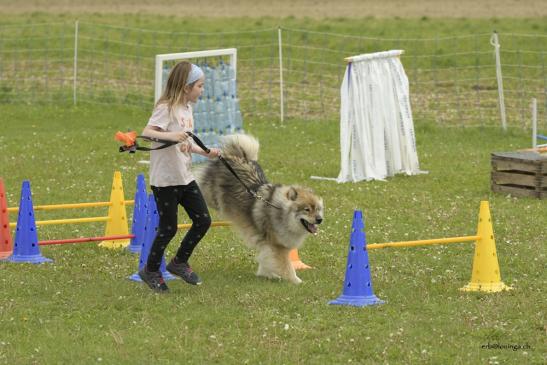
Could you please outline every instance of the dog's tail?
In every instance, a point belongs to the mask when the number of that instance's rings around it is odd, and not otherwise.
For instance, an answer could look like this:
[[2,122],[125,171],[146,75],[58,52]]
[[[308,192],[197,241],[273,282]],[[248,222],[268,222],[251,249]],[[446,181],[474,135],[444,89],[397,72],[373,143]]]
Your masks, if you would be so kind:
[[249,135],[243,134],[234,134],[221,137],[220,142],[222,151],[222,155],[227,158],[241,158],[247,161],[257,161],[258,159],[259,143],[257,139]]

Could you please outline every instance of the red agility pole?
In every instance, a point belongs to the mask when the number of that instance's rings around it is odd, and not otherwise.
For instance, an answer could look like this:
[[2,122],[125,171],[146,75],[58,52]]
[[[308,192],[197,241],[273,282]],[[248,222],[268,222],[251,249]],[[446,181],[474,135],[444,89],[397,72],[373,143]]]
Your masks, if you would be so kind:
[[41,245],[68,244],[66,243],[83,243],[96,241],[111,240],[119,240],[131,238],[135,238],[135,235],[130,234],[128,235],[114,235],[110,236],[88,237],[79,238],[65,239],[53,240],[39,241],[38,244]]

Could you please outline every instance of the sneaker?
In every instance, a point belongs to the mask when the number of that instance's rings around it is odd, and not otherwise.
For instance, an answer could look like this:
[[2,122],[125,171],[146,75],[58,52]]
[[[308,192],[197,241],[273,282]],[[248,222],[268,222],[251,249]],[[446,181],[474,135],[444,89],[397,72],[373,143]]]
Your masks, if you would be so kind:
[[146,265],[138,273],[141,279],[154,291],[160,293],[164,293],[169,291],[169,290],[162,276],[161,272],[157,271],[158,272],[150,272],[146,270]]
[[180,263],[176,263],[173,258],[166,267],[167,271],[174,275],[178,276],[188,283],[194,285],[198,285],[202,284],[202,280],[199,277],[191,268],[187,262]]

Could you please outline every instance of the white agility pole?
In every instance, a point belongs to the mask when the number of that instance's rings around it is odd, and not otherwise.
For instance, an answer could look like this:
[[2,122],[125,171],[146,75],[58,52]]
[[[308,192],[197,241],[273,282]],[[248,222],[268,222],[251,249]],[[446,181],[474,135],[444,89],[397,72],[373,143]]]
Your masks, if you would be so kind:
[[506,113],[504,99],[504,94],[502,73],[501,64],[500,49],[500,45],[498,36],[497,32],[493,32],[490,42],[492,46],[494,46],[495,51],[496,67],[496,74],[498,89],[498,100],[499,104],[501,121],[503,130],[507,130]]
[[75,23],[75,29],[74,52],[74,56],[73,77],[73,104],[76,105],[77,101],[77,67],[78,61],[77,63],[78,53],[78,38],[79,22],[78,19]]
[[532,148],[537,148],[537,100],[536,98],[532,98]]
[[279,59],[279,66],[280,88],[280,121],[283,122],[284,120],[284,94],[283,73],[282,48],[282,32],[281,28],[278,28],[278,37]]

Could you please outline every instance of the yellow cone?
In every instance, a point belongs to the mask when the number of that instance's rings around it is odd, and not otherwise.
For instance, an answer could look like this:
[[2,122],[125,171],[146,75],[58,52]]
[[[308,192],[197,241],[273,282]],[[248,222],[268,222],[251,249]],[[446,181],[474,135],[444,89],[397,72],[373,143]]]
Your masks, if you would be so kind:
[[489,205],[488,201],[481,201],[477,236],[481,236],[476,242],[472,273],[471,282],[460,290],[471,291],[496,292],[512,289],[501,281],[501,277],[497,255]]
[[299,270],[310,269],[313,267],[307,265],[301,261],[298,254],[298,250],[295,248],[290,251],[289,256],[292,265],[295,270]]
[[[128,227],[125,204],[125,203],[121,173],[117,170],[114,175],[110,200],[109,212],[108,213],[108,219],[105,231],[105,236],[120,235],[128,235]],[[124,240],[114,240],[102,241],[98,246],[109,248],[114,248],[125,247],[129,245],[130,239]]]

